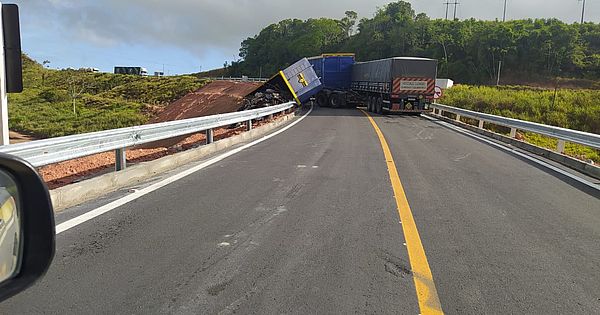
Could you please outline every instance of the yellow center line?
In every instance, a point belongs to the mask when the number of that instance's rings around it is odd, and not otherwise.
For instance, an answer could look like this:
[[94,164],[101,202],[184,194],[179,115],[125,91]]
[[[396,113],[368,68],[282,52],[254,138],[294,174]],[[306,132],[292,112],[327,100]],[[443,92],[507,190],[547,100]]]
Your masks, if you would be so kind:
[[419,305],[421,314],[443,314],[440,302],[427,259],[408,201],[399,176],[389,147],[382,132],[371,116],[366,112],[361,110],[368,118],[371,124],[375,130],[380,141],[384,154],[396,202],[398,212],[400,217],[405,238]]

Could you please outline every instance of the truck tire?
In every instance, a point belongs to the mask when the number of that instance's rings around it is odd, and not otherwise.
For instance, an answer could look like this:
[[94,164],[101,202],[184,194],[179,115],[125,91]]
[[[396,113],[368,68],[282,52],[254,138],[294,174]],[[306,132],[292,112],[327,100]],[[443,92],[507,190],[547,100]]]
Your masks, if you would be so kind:
[[341,104],[342,106],[341,94],[337,93],[333,94],[331,94],[329,99],[329,103],[332,108],[338,108],[342,107]]
[[378,97],[376,103],[376,113],[381,115],[383,112],[383,101],[381,97]]
[[317,104],[321,107],[328,107],[329,105],[329,100],[327,94],[323,93],[319,93],[316,98],[317,102]]
[[347,95],[346,93],[340,93],[339,96],[340,104],[342,108],[348,108]]
[[372,111],[370,112],[375,113],[377,112],[377,99],[375,97],[371,97],[371,107]]
[[373,98],[371,97],[368,98],[367,108],[368,112],[373,112]]

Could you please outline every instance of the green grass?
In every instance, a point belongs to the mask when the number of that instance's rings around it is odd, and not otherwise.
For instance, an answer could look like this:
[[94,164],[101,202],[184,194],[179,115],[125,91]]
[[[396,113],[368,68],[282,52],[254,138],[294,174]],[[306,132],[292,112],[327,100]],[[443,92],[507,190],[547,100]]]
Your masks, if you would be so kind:
[[[560,89],[556,91],[556,98],[554,90],[540,89],[518,86],[498,87],[457,85],[449,90],[440,102],[447,105],[508,117],[593,133],[600,134],[600,90],[578,90]],[[576,144],[566,143],[565,153],[571,156],[600,163],[600,153],[596,150]],[[555,149],[558,140],[530,133],[524,133],[525,140],[533,144],[550,149]]]
[[[13,130],[43,138],[52,137],[124,127],[143,124],[147,122],[156,108],[163,106],[204,85],[207,81],[193,76],[147,77],[101,73],[93,73],[71,70],[53,70],[45,69],[38,63],[24,56],[23,61],[24,93],[9,94],[9,127]],[[75,102],[75,113],[73,109],[73,98]]]

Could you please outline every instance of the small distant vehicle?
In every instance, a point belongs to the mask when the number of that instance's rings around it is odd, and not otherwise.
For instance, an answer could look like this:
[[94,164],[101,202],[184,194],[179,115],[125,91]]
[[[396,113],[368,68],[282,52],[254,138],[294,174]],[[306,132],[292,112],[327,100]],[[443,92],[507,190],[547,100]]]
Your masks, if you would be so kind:
[[97,68],[86,67],[82,68],[79,68],[79,71],[85,72],[98,73],[99,71],[99,69]]
[[114,74],[123,74],[130,75],[147,76],[148,72],[146,68],[142,67],[135,67],[119,66],[115,66],[114,69]]

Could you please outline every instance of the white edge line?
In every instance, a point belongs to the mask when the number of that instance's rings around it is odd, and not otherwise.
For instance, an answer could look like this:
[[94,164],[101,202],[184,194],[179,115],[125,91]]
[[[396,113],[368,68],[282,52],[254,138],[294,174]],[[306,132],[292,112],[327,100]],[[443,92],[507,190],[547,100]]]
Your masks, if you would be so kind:
[[588,186],[597,190],[600,190],[600,185],[596,184],[550,164],[527,154],[522,153],[516,150],[482,137],[477,135],[474,133],[441,120],[435,117],[431,117],[427,115],[421,116],[426,118],[437,123],[473,138],[483,141],[491,145],[519,156],[538,164],[551,170],[561,174],[570,178],[580,183]]
[[135,191],[135,192],[106,204],[88,212],[59,224],[56,227],[56,234],[59,234],[81,224],[119,207],[174,182],[205,168],[235,154],[271,138],[289,129],[301,121],[313,111],[312,105],[308,112],[293,122],[281,129],[237,148],[224,153],[208,160],[198,165],[162,180],[145,188]]

